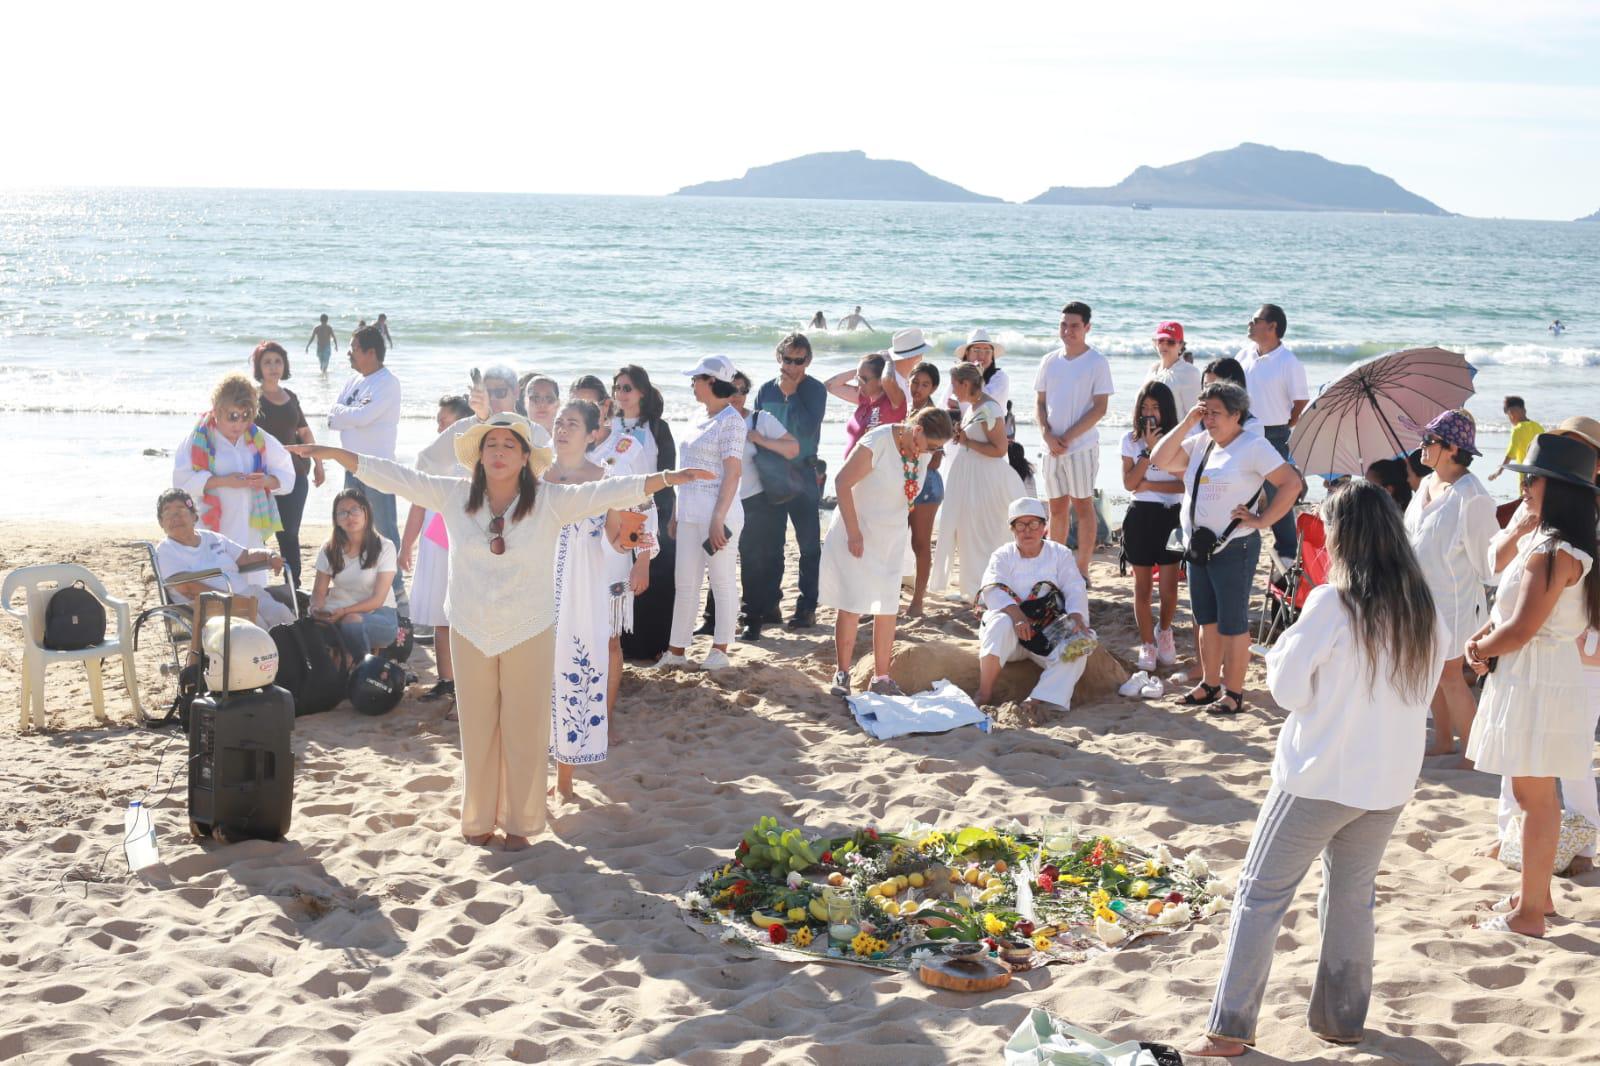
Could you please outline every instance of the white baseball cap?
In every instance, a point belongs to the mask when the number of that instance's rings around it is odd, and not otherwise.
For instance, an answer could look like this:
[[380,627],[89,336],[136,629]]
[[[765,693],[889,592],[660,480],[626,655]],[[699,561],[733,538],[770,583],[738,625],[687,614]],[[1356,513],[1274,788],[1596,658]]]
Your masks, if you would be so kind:
[[1008,524],[1024,517],[1032,517],[1048,522],[1049,516],[1047,507],[1040,499],[1033,497],[1021,497],[1012,501],[1008,508]]
[[730,359],[722,356],[706,356],[691,369],[683,371],[684,376],[693,377],[701,375],[706,375],[725,383],[732,383],[736,372],[736,368]]

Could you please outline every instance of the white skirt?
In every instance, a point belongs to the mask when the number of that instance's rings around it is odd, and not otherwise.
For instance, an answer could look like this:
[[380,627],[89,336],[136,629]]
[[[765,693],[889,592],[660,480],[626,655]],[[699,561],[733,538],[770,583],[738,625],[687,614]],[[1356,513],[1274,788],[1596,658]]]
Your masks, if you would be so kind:
[[[449,621],[444,608],[448,579],[448,551],[427,537],[422,535],[418,540],[414,572],[410,578],[408,592],[410,602],[411,620],[414,625],[449,626]],[[433,512],[429,511],[425,523],[431,521]]]
[[1514,777],[1580,777],[1589,775],[1595,740],[1588,705],[1589,695],[1577,649],[1573,641],[1537,638],[1522,648],[1501,657],[1486,683],[1466,754],[1480,771]]

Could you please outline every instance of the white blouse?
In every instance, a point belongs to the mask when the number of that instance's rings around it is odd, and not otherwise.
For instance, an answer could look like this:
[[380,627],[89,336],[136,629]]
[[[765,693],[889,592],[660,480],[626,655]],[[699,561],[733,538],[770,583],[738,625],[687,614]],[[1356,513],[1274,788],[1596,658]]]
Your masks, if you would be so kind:
[[555,621],[553,566],[560,526],[616,508],[629,508],[645,502],[647,474],[609,478],[573,486],[539,482],[534,509],[519,522],[512,522],[507,511],[504,533],[505,552],[497,557],[490,552],[488,527],[493,515],[485,504],[473,515],[464,510],[471,488],[467,479],[428,475],[392,461],[359,454],[357,478],[381,491],[394,493],[441,515],[447,527],[449,576],[444,606],[454,633],[467,639],[486,656],[497,656],[550,627]]
[[[694,468],[712,472],[715,476],[712,480],[696,481],[681,486],[678,491],[677,516],[679,522],[709,526],[723,486],[725,459],[742,459],[747,436],[743,417],[729,404],[713,415],[693,421],[678,448],[678,465],[683,468]],[[729,512],[730,521],[743,511],[736,491]]]
[[[1281,635],[1266,656],[1268,687],[1277,703],[1290,712],[1281,730],[1272,769],[1272,781],[1284,791],[1299,797],[1329,801],[1364,810],[1388,810],[1409,800],[1421,767],[1432,680],[1421,686],[1421,694],[1413,698],[1397,690],[1393,682],[1399,670],[1391,661],[1380,661],[1370,673],[1337,590],[1324,584],[1311,592],[1297,621]],[[1436,623],[1434,651],[1421,677],[1438,677],[1448,654],[1448,629],[1442,617]]]
[[[1058,542],[1045,540],[1039,555],[1031,559],[1023,557],[1017,545],[1013,543],[1003,545],[993,552],[982,579],[985,586],[997,583],[1006,585],[1021,599],[1028,599],[1036,582],[1049,581],[1062,591],[1066,614],[1078,614],[1089,622],[1089,606],[1086,587],[1072,551]],[[1002,610],[1018,602],[998,588],[988,588],[980,595],[987,611]]]
[[[189,492],[198,508],[203,509],[202,498],[209,477],[255,472],[255,451],[244,435],[235,445],[212,429],[209,433],[215,450],[214,469],[196,468],[190,463],[192,435],[187,433],[175,452],[173,486]],[[211,491],[221,504],[217,532],[251,551],[268,547],[267,541],[249,523],[252,489],[220,487]],[[291,456],[271,434],[264,433],[263,473],[278,478],[278,488],[271,490],[274,496],[288,495],[295,488],[295,475]],[[251,585],[265,586],[271,577],[270,571],[262,570],[244,576]]]

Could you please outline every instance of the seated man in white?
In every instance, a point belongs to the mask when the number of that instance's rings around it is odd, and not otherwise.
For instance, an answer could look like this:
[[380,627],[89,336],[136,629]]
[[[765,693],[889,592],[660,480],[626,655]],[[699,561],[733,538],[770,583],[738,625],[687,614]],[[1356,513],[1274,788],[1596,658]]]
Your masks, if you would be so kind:
[[190,603],[205,590],[233,591],[238,598],[255,600],[258,625],[266,629],[295,621],[295,613],[261,588],[250,585],[239,567],[267,562],[275,575],[282,572],[283,560],[277,552],[247,550],[232,540],[212,531],[197,528],[198,514],[192,497],[183,489],[168,489],[158,498],[158,520],[166,536],[155,548],[162,582],[170,581],[173,576],[200,571],[221,570],[221,574],[210,578],[167,586],[175,602]]
[[1004,663],[1029,658],[1044,670],[1028,701],[1029,709],[1070,709],[1073,689],[1087,666],[1087,657],[1062,662],[1061,654],[1067,640],[1061,639],[1043,653],[1024,646],[1025,641],[1039,648],[1042,636],[1024,613],[1021,602],[1051,593],[1042,583],[1059,590],[1064,613],[1072,626],[1088,629],[1088,602],[1086,588],[1072,551],[1063,544],[1047,539],[1049,510],[1038,498],[1024,497],[1011,502],[1007,514],[1014,541],[994,550],[983,577],[979,597],[985,609],[980,630],[980,680],[975,699],[980,706],[991,702],[994,685]]

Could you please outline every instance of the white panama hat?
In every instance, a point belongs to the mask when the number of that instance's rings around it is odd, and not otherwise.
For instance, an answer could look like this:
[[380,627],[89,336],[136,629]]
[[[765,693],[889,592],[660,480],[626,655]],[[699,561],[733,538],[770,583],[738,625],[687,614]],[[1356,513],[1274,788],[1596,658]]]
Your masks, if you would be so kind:
[[934,350],[925,340],[921,328],[911,327],[894,332],[892,337],[890,358],[896,361],[926,354]]
[[954,354],[957,361],[965,361],[966,354],[969,347],[976,344],[989,344],[993,350],[993,359],[998,360],[1005,352],[1005,346],[990,339],[986,329],[979,327],[972,330],[966,342],[957,347]]

